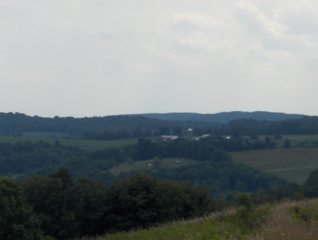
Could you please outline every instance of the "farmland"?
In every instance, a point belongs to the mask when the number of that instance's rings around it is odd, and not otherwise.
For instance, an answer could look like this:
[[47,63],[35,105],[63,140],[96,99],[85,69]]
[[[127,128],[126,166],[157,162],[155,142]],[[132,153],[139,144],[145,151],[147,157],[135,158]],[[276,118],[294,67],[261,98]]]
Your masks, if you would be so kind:
[[310,173],[314,170],[318,168],[318,148],[277,148],[279,149],[258,150],[232,153],[233,160],[243,163],[256,169],[261,170],[265,172],[270,173],[279,177],[295,183],[303,183],[308,177]]
[[[304,182],[312,171],[318,168],[318,148],[304,147],[300,146],[311,144],[318,141],[318,135],[284,135],[280,140],[276,140],[279,146],[282,146],[284,141],[288,138],[291,142],[291,148],[280,148],[261,150],[257,150],[231,153],[234,160],[242,163],[259,170],[278,176],[291,182],[300,184]],[[74,147],[81,149],[87,152],[93,152],[102,149],[107,148],[128,146],[137,143],[136,138],[115,140],[90,140],[71,137],[62,134],[42,133],[32,133],[21,136],[0,136],[0,143],[13,143],[30,141],[34,143],[41,141],[51,144],[59,143],[60,145]],[[193,164],[193,160],[185,159],[179,159],[167,158],[169,159],[151,160],[132,162],[128,161],[112,168],[110,171],[115,177],[121,173],[126,173],[131,171],[148,170],[154,166],[164,168],[174,168],[186,166]],[[266,136],[260,136],[262,139]]]

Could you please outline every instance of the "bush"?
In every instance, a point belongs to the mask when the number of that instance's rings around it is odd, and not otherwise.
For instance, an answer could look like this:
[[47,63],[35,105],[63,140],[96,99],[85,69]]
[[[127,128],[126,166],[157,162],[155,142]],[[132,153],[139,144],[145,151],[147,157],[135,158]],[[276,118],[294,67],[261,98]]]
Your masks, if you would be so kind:
[[313,207],[307,206],[298,206],[300,205],[292,207],[292,215],[297,221],[310,225],[314,222],[318,220],[318,209]]
[[254,229],[259,227],[267,221],[268,215],[268,209],[266,208],[257,207],[253,202],[250,196],[246,194],[241,194],[239,197],[240,204],[243,206],[238,211],[238,220],[242,225],[242,229],[246,230],[244,231],[249,231],[254,230]]

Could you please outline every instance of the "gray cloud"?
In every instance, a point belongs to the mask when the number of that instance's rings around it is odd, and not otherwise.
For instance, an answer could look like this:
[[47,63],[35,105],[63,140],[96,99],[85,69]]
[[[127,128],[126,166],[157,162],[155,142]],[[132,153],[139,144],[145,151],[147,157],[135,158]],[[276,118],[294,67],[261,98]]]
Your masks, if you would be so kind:
[[124,0],[113,1],[103,0],[67,0],[63,1],[45,0],[2,0],[0,4],[0,111],[17,111],[41,115],[72,115],[76,116],[116,114],[120,113],[186,111],[211,112],[235,110],[266,110],[318,114],[316,107],[317,98],[315,90],[318,86],[316,79],[317,73],[318,32],[317,2],[312,0],[267,0],[240,0],[215,1],[173,0],[169,1],[147,0],[130,1]]

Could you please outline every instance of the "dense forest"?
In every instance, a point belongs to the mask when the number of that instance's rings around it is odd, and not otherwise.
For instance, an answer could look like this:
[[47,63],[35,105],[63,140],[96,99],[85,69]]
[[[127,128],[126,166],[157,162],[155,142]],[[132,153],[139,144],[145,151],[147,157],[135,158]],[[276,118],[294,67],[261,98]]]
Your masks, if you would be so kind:
[[213,201],[208,191],[200,187],[187,183],[162,182],[150,177],[139,175],[115,183],[107,188],[95,180],[83,178],[73,182],[66,170],[60,170],[49,176],[33,176],[20,183],[7,179],[0,179],[0,238],[4,240],[15,239],[36,240],[44,239],[44,236],[59,239],[68,239],[85,236],[93,236],[107,232],[122,231],[137,228],[144,228],[152,225],[177,219],[201,216],[213,210]]
[[300,119],[306,116],[299,114],[294,114],[278,113],[261,111],[251,112],[234,111],[232,112],[224,112],[212,114],[187,113],[166,113],[158,114],[154,113],[146,114],[140,114],[143,116],[150,118],[168,121],[193,121],[206,122],[219,123],[226,124],[232,121],[240,119],[251,119],[263,121],[281,121],[295,119]]

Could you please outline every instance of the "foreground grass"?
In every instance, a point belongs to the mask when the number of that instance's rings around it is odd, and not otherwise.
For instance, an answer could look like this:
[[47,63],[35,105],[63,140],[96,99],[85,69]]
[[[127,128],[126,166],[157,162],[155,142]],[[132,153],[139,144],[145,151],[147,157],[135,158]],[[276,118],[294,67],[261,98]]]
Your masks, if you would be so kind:
[[[146,230],[141,230],[132,232],[111,234],[99,237],[93,240],[314,240],[318,239],[318,200],[310,200],[312,201],[292,202],[286,202],[265,207],[270,209],[266,222],[253,230],[245,228],[234,210],[213,215],[209,217],[202,218],[170,224]],[[92,240],[94,239],[85,239]]]
[[[272,209],[272,213],[266,224],[254,234],[246,240],[318,240],[318,200],[311,200],[313,201],[296,202],[292,202],[281,204],[276,206]],[[299,214],[295,214],[295,209],[302,209]]]
[[290,182],[301,184],[308,178],[310,173],[318,168],[318,148],[277,148],[279,149],[258,150],[233,153],[231,154],[234,160],[245,164],[256,169],[264,171],[270,173],[279,177],[285,179]]
[[153,240],[209,240],[213,239],[217,240],[228,239],[242,239],[245,235],[241,230],[239,225],[237,224],[235,220],[229,217],[226,218],[220,217],[215,219],[211,218],[207,218],[197,219],[192,221],[188,221],[180,223],[176,223],[155,228],[147,230],[142,230],[134,232],[126,233],[119,233],[97,238],[96,240]]

